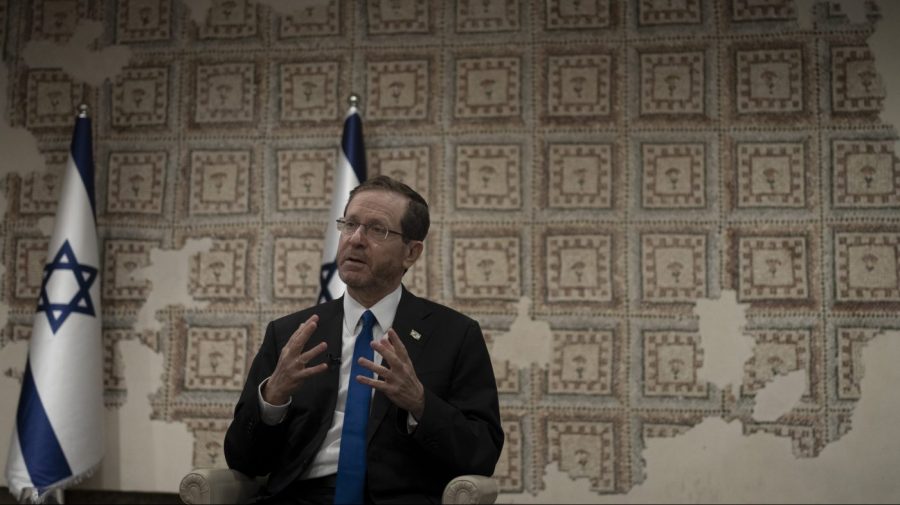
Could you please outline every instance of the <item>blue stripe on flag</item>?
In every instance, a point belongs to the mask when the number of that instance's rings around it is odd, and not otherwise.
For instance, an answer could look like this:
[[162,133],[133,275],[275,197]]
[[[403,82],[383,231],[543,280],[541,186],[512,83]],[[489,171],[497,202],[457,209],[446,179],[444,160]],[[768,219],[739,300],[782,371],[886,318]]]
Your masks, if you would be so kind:
[[346,118],[341,142],[344,153],[355,173],[360,183],[365,181],[367,171],[361,118],[358,113],[353,113]]
[[93,215],[96,217],[96,208],[94,190],[94,165],[92,151],[91,126],[90,119],[86,117],[78,117],[76,121],[70,148],[73,159],[86,189],[91,205]]
[[26,363],[17,414],[17,430],[20,447],[32,484],[42,492],[45,488],[72,476],[72,472],[43,406],[31,372],[29,359]]

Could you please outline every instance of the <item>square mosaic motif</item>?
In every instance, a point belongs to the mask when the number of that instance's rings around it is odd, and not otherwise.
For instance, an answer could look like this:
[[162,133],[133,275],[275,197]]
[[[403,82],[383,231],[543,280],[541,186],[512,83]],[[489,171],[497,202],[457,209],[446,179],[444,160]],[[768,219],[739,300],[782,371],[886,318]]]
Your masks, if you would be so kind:
[[596,301],[605,302],[612,301],[612,237],[608,235],[561,235],[551,234],[546,237],[546,299],[547,303],[574,301]]
[[660,208],[704,208],[706,204],[706,146],[702,144],[664,144],[644,143],[642,147],[642,206],[649,209]]
[[300,14],[294,15],[287,15],[280,18],[278,26],[278,37],[284,39],[298,37],[312,37],[338,35],[340,31],[342,14],[341,9],[341,0],[295,0],[295,4],[300,4],[301,8],[297,10]]
[[591,483],[591,489],[603,492],[613,492],[616,487],[615,469],[617,461],[615,427],[613,422],[587,422],[551,419],[547,423],[548,454],[550,461],[558,462],[559,469],[573,478],[586,477]]
[[520,21],[519,2],[515,0],[459,0],[456,6],[456,31],[462,33],[516,31],[520,29]]
[[247,282],[246,275],[250,241],[242,239],[217,239],[209,251],[195,254],[191,259],[189,285],[189,292],[198,299],[230,299],[243,298],[247,296]]
[[169,104],[168,79],[168,67],[143,67],[141,68],[127,68],[117,77],[112,90],[112,123],[113,127],[164,126],[167,122],[167,112]]
[[763,50],[737,51],[736,56],[737,90],[736,107],[739,114],[799,112],[804,109],[803,82],[803,57],[800,49]]
[[118,343],[128,338],[128,331],[116,330],[103,330],[102,335],[103,354],[102,358],[103,366],[103,374],[104,402],[106,407],[119,406],[124,402],[114,400],[110,402],[111,393],[117,396],[127,394],[127,389],[124,371],[124,359]]
[[554,394],[611,395],[613,380],[613,333],[609,331],[597,331],[591,332],[574,331],[570,332],[554,332],[554,354],[549,373],[548,392]]
[[225,460],[223,442],[230,421],[220,419],[204,419],[200,420],[188,419],[186,423],[194,438],[192,468],[226,468],[228,464]]
[[769,143],[741,142],[736,145],[737,157],[737,206],[743,208],[770,207],[797,207],[801,208],[806,206],[806,189],[805,148],[803,143]]
[[206,151],[196,150],[191,153],[190,180],[190,214],[195,215],[208,215],[244,213],[249,210],[249,191],[252,153],[248,151]]
[[26,128],[56,128],[63,127],[70,128],[73,121],[73,113],[83,97],[84,89],[83,85],[77,84],[62,70],[32,70],[28,72],[26,94]]
[[831,48],[831,65],[832,107],[835,112],[877,112],[881,110],[886,95],[884,85],[879,74],[876,69],[873,57],[868,46],[840,46]]
[[690,52],[666,53],[640,53],[640,114],[645,115],[653,115],[664,114],[668,115],[703,114],[705,107],[705,54],[699,50]]
[[454,295],[462,299],[489,299],[517,300],[521,295],[521,283],[520,246],[519,239],[515,237],[478,237],[474,238],[454,238],[452,242]]
[[610,0],[546,0],[546,29],[551,30],[556,30],[578,28],[606,28],[612,25]]
[[613,144],[549,144],[546,164],[548,175],[548,205],[552,208],[586,208],[607,209],[612,207]]
[[338,99],[337,95],[340,72],[340,62],[330,62],[300,63],[286,63],[279,65],[279,74],[281,91],[280,95],[280,118],[282,122],[336,120],[338,116]]
[[[491,356],[491,361],[499,393],[518,393],[521,391],[520,368],[512,363],[508,360],[501,360],[497,355],[492,353]],[[497,335],[507,333],[507,326],[500,329],[496,329],[488,327],[482,327],[482,331],[485,339],[486,344],[489,350],[493,349]],[[503,415],[503,408],[501,408],[501,418]]]
[[292,149],[278,150],[276,155],[277,161],[277,201],[279,210],[328,209],[330,204],[334,181],[333,169],[337,162],[337,151],[333,148],[325,149]]
[[274,265],[273,276],[274,296],[278,298],[293,299],[306,299],[315,298],[319,291],[319,275],[323,254],[321,238],[308,238],[276,237],[274,244]]
[[456,61],[456,100],[454,110],[456,118],[464,119],[489,118],[519,116],[521,112],[520,96],[521,64],[520,57],[484,57],[482,58],[462,58]]
[[553,56],[548,59],[548,91],[547,104],[549,116],[575,117],[586,116],[609,116],[611,108],[612,56],[605,54],[586,54],[580,55]]
[[187,329],[187,350],[184,388],[189,389],[241,391],[247,367],[248,329],[242,327],[230,328],[193,326]]
[[65,41],[74,33],[80,19],[87,18],[88,10],[88,0],[35,0],[29,4],[31,11],[31,38],[37,40]]
[[707,383],[697,383],[697,372],[703,365],[704,352],[700,342],[700,335],[690,332],[669,330],[657,331],[644,330],[643,338],[644,394],[648,396],[670,396],[705,397],[707,393]]
[[833,164],[833,202],[836,207],[844,208],[865,207],[900,207],[900,170],[897,165],[894,153],[894,141],[868,140],[832,140]]
[[835,299],[840,302],[851,301],[857,302],[900,301],[900,232],[891,231],[887,232],[835,232],[835,270],[836,288]]
[[739,238],[739,270],[740,274],[738,300],[742,301],[806,299],[810,296],[807,268],[808,262],[807,238],[803,236],[760,236]]
[[368,34],[373,35],[399,34],[408,33],[428,33],[430,29],[430,5],[428,0],[367,0],[368,26]]
[[457,145],[457,173],[456,204],[458,208],[516,209],[521,207],[521,154],[519,145],[479,145]]
[[697,24],[702,22],[702,13],[699,0],[681,0],[677,2],[673,2],[669,0],[646,0],[638,3],[638,23],[642,26],[646,26],[680,24]]
[[199,25],[198,35],[202,39],[235,39],[244,38],[256,35],[258,31],[258,18],[256,2],[249,0],[213,0],[206,17],[206,23]]
[[13,293],[15,298],[25,301],[33,307],[40,293],[49,244],[46,238],[17,237],[15,241],[15,276]]
[[117,0],[116,37],[119,43],[162,41],[168,40],[171,35],[172,4],[170,0]]
[[53,215],[57,208],[63,176],[67,166],[69,155],[68,151],[50,151],[42,153],[47,171],[28,173],[23,177],[19,197],[19,212],[23,215]]
[[367,149],[367,163],[371,174],[387,175],[411,187],[430,203],[431,146],[402,146],[401,147],[379,148],[373,148]]
[[497,482],[498,488],[502,491],[512,491],[521,492],[523,485],[523,458],[524,454],[523,445],[523,432],[521,419],[510,416],[501,411],[501,422],[505,436],[504,445],[494,471],[493,477]]
[[737,21],[786,20],[791,20],[796,18],[797,14],[794,0],[731,0],[732,8],[732,20]]
[[147,215],[162,215],[168,153],[164,151],[118,151],[110,153],[108,160],[107,209],[108,213],[131,213]]
[[135,271],[150,265],[150,253],[152,248],[159,247],[158,243],[153,241],[131,240],[106,240],[104,248],[103,292],[104,302],[131,301],[139,301],[146,300],[152,287],[152,281],[135,275]]
[[404,61],[370,62],[367,66],[368,85],[367,118],[378,120],[426,119],[428,114],[428,101],[431,94],[429,87],[429,60],[405,60]]
[[753,349],[753,357],[744,364],[744,379],[741,389],[742,395],[753,396],[778,376],[797,370],[804,370],[807,374],[806,396],[810,395],[810,384],[811,350],[810,346],[811,336],[811,330],[805,329],[789,330],[784,328],[775,330],[758,330],[745,332],[756,342]]
[[862,361],[862,351],[866,344],[881,331],[877,329],[845,327],[836,329],[837,335],[836,357],[837,365],[837,397],[842,400],[859,400],[862,396],[861,383],[864,373]]
[[648,233],[641,236],[642,300],[649,302],[690,302],[706,296],[707,288],[707,238],[705,234],[660,234]]
[[228,62],[216,64],[199,64],[196,68],[196,83],[194,105],[194,121],[199,124],[222,123],[240,123],[252,121],[255,115],[255,98],[258,93],[256,83],[256,67],[254,63],[246,62]]

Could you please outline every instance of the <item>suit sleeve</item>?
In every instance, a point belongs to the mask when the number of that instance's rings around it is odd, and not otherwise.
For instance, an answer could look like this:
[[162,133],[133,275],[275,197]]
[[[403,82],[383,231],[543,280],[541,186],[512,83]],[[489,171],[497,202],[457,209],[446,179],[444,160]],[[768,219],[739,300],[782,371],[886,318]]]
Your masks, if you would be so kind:
[[454,359],[450,391],[448,395],[439,396],[426,388],[425,395],[425,408],[418,426],[412,436],[434,458],[442,462],[457,475],[467,474],[492,475],[504,441],[504,436],[500,421],[498,395],[493,369],[481,329],[476,322],[471,321],[466,328],[462,342]]
[[225,456],[229,467],[251,476],[265,475],[271,472],[274,460],[272,456],[283,442],[286,422],[273,426],[266,425],[262,420],[258,396],[258,388],[261,382],[271,375],[274,370],[280,352],[275,337],[274,323],[269,323],[263,342],[252,364],[240,398],[235,408],[234,417],[226,433],[224,447]]

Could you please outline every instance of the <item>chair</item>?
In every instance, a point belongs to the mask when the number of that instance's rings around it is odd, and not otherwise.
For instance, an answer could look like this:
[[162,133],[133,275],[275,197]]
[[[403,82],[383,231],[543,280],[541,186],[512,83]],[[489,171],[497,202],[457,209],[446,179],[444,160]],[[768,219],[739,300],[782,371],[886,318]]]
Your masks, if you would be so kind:
[[[245,503],[251,499],[265,482],[265,477],[253,478],[234,470],[217,468],[200,468],[193,470],[184,477],[180,484],[179,495],[184,504],[230,504]],[[479,475],[463,475],[455,478],[448,483],[444,490],[442,497],[442,504],[494,504],[498,494],[497,482],[493,478]]]

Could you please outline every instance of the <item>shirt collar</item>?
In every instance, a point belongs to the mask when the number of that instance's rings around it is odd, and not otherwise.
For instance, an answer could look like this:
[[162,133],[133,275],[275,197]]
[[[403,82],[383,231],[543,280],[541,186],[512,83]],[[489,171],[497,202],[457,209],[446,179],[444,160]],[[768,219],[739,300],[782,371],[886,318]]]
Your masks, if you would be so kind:
[[[380,300],[374,305],[368,309],[372,312],[382,333],[386,332],[388,328],[392,327],[402,294],[402,287],[398,286],[394,291],[390,293]],[[350,334],[354,334],[357,327],[363,314],[367,309],[354,299],[346,292],[343,298],[344,314],[344,325],[350,332]]]

